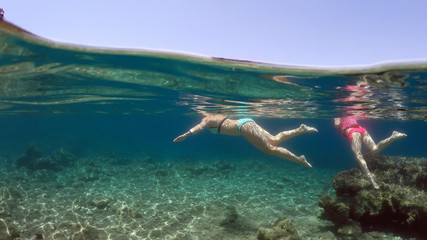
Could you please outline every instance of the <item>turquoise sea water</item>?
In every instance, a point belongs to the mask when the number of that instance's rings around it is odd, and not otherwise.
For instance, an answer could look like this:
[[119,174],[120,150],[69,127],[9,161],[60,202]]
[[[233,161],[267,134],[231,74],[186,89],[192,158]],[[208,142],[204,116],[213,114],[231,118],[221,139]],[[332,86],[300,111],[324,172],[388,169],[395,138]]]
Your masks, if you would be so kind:
[[[382,152],[386,155],[427,157],[426,125],[427,107],[427,62],[389,64],[354,68],[309,68],[297,66],[283,66],[252,62],[145,51],[102,49],[60,44],[37,37],[5,22],[0,22],[0,124],[2,131],[0,142],[0,231],[6,226],[25,240],[39,235],[46,239],[176,239],[256,239],[257,228],[271,226],[278,219],[287,218],[294,222],[304,239],[334,239],[331,223],[319,218],[318,199],[324,193],[334,194],[330,181],[338,171],[357,167],[347,141],[333,127],[332,118],[347,115],[365,115],[361,121],[376,141],[387,138],[393,130],[404,132],[409,136],[393,144]],[[302,123],[318,128],[320,133],[298,136],[281,145],[298,155],[304,154],[314,169],[306,169],[290,162],[266,155],[252,146],[241,136],[213,135],[207,130],[180,143],[172,143],[173,139],[193,126],[201,119],[200,111],[220,112],[234,118],[251,117],[271,133],[296,128]],[[34,159],[44,164],[23,166],[18,163],[30,145],[42,155]]]

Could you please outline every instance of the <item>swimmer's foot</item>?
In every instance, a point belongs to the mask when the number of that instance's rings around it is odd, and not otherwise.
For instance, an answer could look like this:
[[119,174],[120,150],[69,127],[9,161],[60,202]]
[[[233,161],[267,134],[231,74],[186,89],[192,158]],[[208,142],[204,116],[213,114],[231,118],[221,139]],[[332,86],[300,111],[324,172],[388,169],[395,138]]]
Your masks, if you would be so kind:
[[298,163],[303,166],[310,168],[312,168],[311,164],[307,162],[307,161],[304,155],[300,155],[302,156],[298,157]]
[[378,153],[381,151],[391,143],[395,141],[396,140],[401,139],[407,137],[407,135],[406,134],[395,131],[393,131],[392,135],[386,139],[383,140],[378,143],[376,147],[371,151],[374,153]]
[[392,136],[392,138],[398,140],[396,139],[400,139],[403,138],[408,136],[406,134],[395,131],[393,131]]
[[379,189],[379,187],[376,182],[372,181],[372,186],[373,184],[374,189]]
[[305,124],[301,124],[300,127],[299,126],[301,132],[304,133],[309,133],[316,132],[317,134],[318,130],[316,128],[307,126]]

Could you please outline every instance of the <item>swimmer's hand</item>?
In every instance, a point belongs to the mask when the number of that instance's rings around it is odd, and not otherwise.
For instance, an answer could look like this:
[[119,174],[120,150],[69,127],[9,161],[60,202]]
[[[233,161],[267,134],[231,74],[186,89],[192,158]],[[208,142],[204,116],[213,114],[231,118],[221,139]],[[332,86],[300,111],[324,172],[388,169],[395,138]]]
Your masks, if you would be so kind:
[[184,140],[185,140],[188,135],[188,133],[184,133],[186,134],[183,134],[179,136],[173,140],[174,144],[176,142],[180,142]]

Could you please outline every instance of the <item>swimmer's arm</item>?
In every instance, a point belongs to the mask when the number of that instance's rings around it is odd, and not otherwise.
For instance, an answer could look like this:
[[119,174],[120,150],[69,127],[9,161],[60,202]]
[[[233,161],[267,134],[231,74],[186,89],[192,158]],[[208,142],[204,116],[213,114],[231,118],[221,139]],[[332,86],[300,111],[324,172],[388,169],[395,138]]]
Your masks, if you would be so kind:
[[173,140],[173,142],[180,142],[186,139],[188,136],[193,135],[200,132],[201,131],[206,127],[206,122],[204,118],[202,121],[202,122],[193,127],[188,131],[186,133],[182,134]]

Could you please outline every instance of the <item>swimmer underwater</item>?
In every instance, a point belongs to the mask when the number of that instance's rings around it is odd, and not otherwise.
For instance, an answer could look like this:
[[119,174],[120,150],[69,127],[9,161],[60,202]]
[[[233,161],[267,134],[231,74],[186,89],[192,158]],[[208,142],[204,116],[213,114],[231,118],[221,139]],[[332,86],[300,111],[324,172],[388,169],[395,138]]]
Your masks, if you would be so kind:
[[242,135],[253,145],[265,153],[279,157],[294,162],[303,166],[311,168],[312,166],[307,161],[304,155],[297,156],[283,147],[279,147],[276,145],[300,134],[318,132],[316,128],[311,127],[301,124],[300,127],[295,129],[281,132],[274,136],[272,135],[260,126],[251,118],[245,118],[237,120],[229,119],[224,115],[203,113],[204,117],[199,124],[191,128],[190,130],[174,139],[173,142],[180,142],[186,139],[188,136],[196,134],[203,130],[206,126],[214,134],[218,133],[233,136]]
[[378,184],[375,181],[375,177],[369,170],[361,150],[362,148],[362,143],[366,147],[373,153],[378,153],[385,148],[391,143],[399,139],[403,138],[407,136],[406,134],[395,131],[393,131],[392,135],[376,144],[366,129],[362,127],[358,124],[357,119],[362,117],[353,116],[349,116],[351,117],[334,118],[334,125],[343,136],[349,138],[352,150],[357,161],[361,169],[371,182],[375,189],[379,188]]

